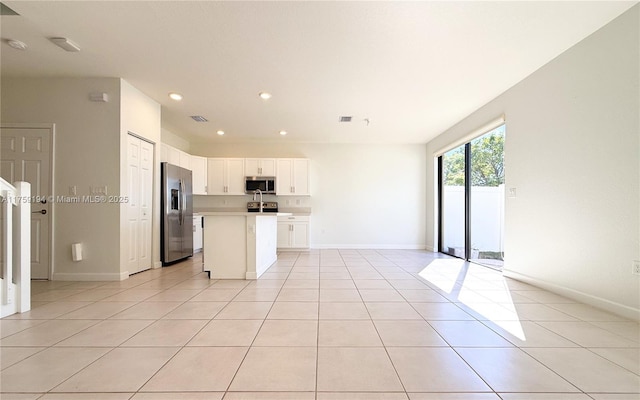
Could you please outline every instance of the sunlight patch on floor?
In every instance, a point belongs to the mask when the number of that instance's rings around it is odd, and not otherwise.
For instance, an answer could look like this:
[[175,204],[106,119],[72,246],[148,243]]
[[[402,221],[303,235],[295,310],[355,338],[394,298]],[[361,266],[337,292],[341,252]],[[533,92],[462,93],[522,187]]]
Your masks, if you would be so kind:
[[526,341],[526,337],[508,287],[504,282],[504,278],[498,271],[490,270],[485,267],[469,263],[459,259],[436,259],[427,265],[423,270],[419,272],[419,276],[446,293],[455,295],[455,301],[469,308],[470,312],[476,313],[478,318],[482,321],[488,322],[505,330],[521,340]]

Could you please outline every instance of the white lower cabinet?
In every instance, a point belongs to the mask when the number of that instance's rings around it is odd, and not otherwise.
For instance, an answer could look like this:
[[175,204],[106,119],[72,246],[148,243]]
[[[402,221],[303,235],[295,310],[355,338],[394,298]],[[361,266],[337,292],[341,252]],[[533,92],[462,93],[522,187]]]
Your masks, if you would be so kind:
[[309,248],[309,216],[278,216],[277,231],[277,248],[282,249]]
[[202,216],[193,216],[193,252],[195,253],[203,250],[203,239]]

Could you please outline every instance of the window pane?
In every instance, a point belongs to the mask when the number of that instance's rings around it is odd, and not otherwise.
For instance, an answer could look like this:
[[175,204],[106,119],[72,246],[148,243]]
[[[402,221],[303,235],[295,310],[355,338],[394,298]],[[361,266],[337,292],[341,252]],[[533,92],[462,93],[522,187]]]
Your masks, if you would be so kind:
[[475,139],[471,142],[471,228],[471,248],[470,261],[497,268],[502,268],[504,257],[504,249],[503,245],[504,233],[504,152],[505,124],[482,136]]

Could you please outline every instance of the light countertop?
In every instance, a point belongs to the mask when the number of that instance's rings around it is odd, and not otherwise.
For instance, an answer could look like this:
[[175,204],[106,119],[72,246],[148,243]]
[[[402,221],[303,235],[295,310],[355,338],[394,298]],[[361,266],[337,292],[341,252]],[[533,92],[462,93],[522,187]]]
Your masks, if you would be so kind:
[[205,217],[208,216],[271,216],[275,217],[282,216],[291,216],[293,213],[277,212],[278,213],[272,212],[265,212],[261,213],[257,212],[237,211],[207,211],[205,212],[201,211],[197,213]]
[[[248,213],[245,207],[240,208],[238,207],[216,207],[212,208],[199,208],[196,210],[194,210],[194,216],[199,215],[203,216],[206,215],[233,215],[230,213],[234,213],[234,215],[255,214],[257,213]],[[295,207],[280,207],[278,213],[263,213],[266,214],[273,214],[277,216],[287,216],[291,215],[300,216],[307,216],[311,215],[311,208]]]

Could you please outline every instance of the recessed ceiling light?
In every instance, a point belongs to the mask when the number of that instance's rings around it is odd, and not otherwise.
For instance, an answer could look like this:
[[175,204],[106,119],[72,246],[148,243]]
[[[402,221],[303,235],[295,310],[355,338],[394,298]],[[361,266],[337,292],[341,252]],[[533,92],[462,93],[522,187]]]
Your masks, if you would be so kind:
[[217,133],[217,135],[221,136],[225,134],[225,132],[221,130],[219,130],[215,133]]
[[283,136],[287,135],[287,131],[282,130],[278,132],[280,133],[279,134]]
[[67,38],[59,37],[49,38],[52,42],[66,51],[71,52],[79,52],[80,50],[79,46]]
[[17,40],[12,39],[8,39],[6,42],[9,46],[15,49],[20,50],[26,50],[27,46],[24,42]]
[[271,98],[273,96],[270,93],[266,92],[260,92],[259,95],[260,98],[264,100],[267,100]]
[[182,100],[183,96],[181,94],[174,92],[170,92],[169,95],[170,98],[174,100],[178,101]]

